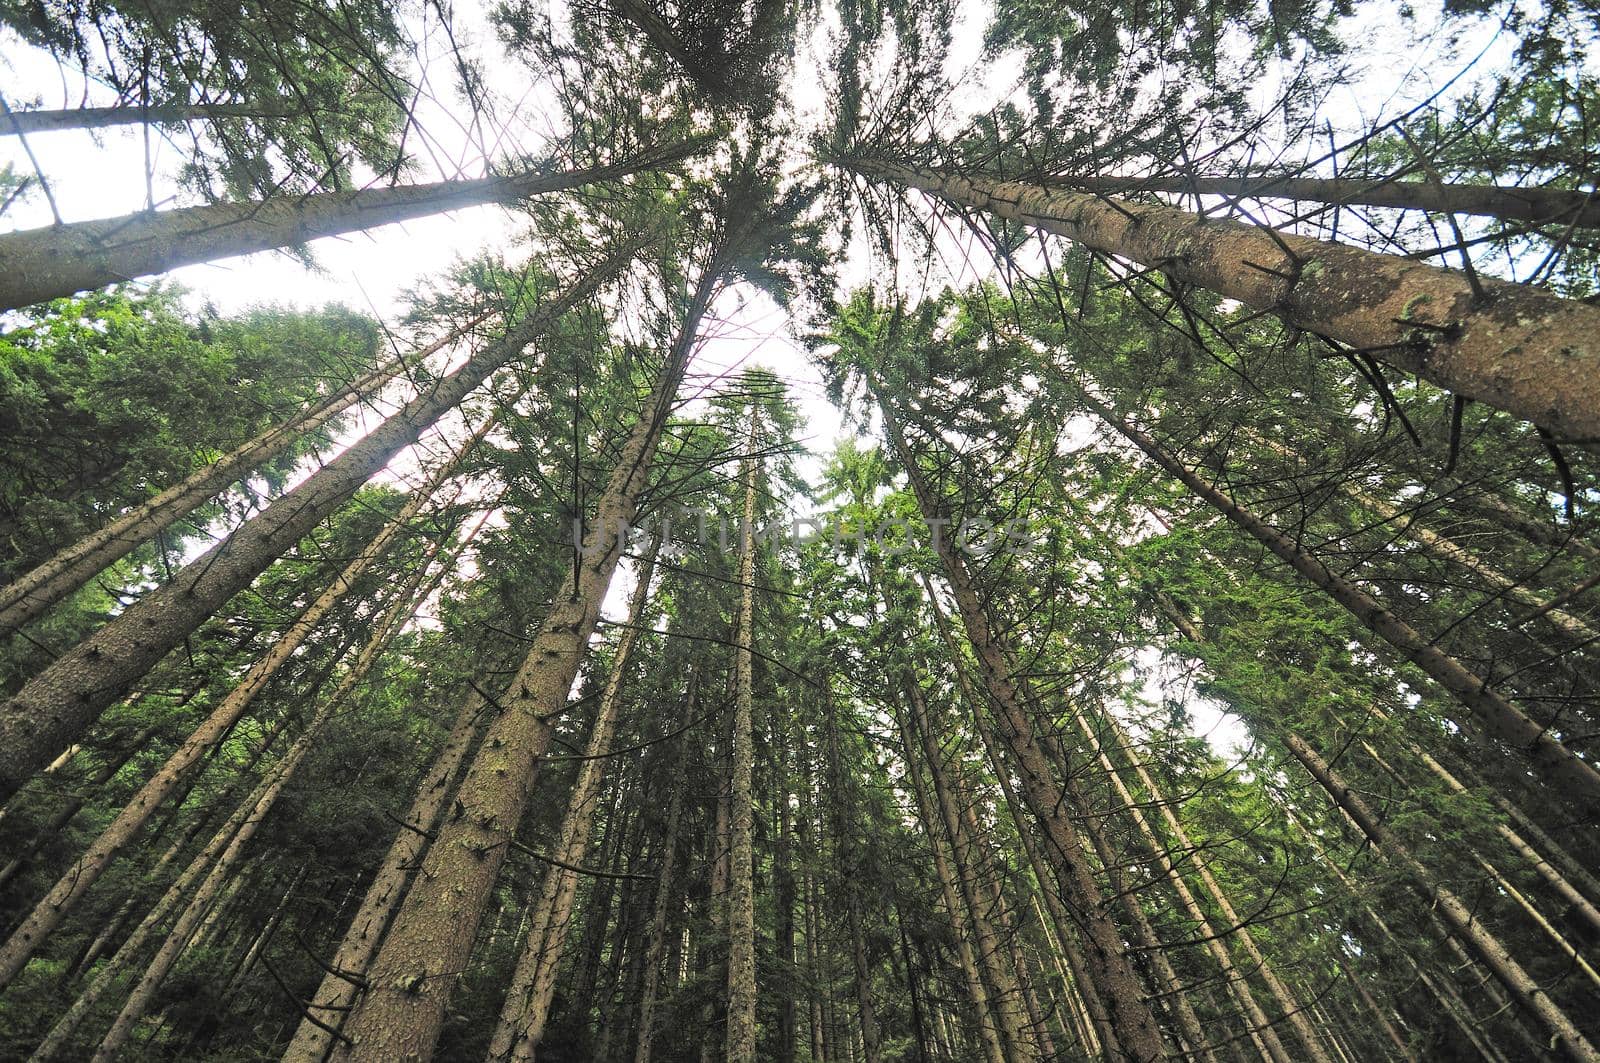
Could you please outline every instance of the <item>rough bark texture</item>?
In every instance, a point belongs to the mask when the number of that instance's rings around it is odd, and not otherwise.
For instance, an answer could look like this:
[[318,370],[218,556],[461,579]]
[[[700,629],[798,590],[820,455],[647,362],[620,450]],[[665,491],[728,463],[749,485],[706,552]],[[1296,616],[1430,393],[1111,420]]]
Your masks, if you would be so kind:
[[730,868],[728,910],[728,1010],[725,1063],[756,1063],[756,991],[753,828],[754,810],[753,779],[753,675],[755,538],[760,461],[756,456],[759,446],[759,413],[752,406],[747,456],[742,478],[744,491],[739,560],[740,600],[734,660],[735,687],[730,810]]
[[1202,479],[1158,444],[1149,434],[1130,424],[1093,396],[1083,392],[1080,397],[1105,423],[1133,443],[1155,463],[1350,612],[1363,625],[1399,651],[1404,658],[1425,671],[1467,708],[1490,736],[1526,754],[1552,784],[1564,788],[1574,800],[1600,810],[1600,772],[1580,758],[1480,678],[1354,584],[1328,568],[1293,540]]
[[1096,196],[863,158],[840,163],[864,176],[892,181],[1071,239],[1095,250],[1125,258],[1261,310],[1271,310],[1287,322],[1340,341],[1457,394],[1492,405],[1539,424],[1564,439],[1600,439],[1600,308],[1520,285],[1483,278],[1487,299],[1479,300],[1465,274],[1343,245],[1222,221],[1211,221],[1172,207],[1112,201]]
[[[936,548],[951,586],[999,729],[1017,767],[1025,801],[1042,828],[1048,844],[1048,859],[1053,866],[1068,909],[1076,915],[1074,929],[1083,935],[1088,970],[1104,1000],[1110,1021],[1124,1053],[1141,1062],[1167,1057],[1161,1032],[1090,865],[1088,849],[1068,815],[1069,802],[1038,742],[1010,661],[962,562],[946,537],[940,537]],[[937,517],[938,508],[902,435],[892,408],[878,396],[891,446],[908,475],[925,518]]]
[[255,468],[273,459],[298,439],[314,432],[367,396],[374,394],[405,368],[445,347],[491,315],[484,314],[404,359],[393,360],[341,388],[287,423],[273,426],[215,462],[129,510],[110,523],[64,549],[0,590],[0,637],[31,621],[137,547],[156,535]]
[[304,243],[313,239],[483,204],[516,202],[533,196],[615,178],[680,160],[700,149],[700,142],[687,142],[652,151],[617,164],[548,174],[535,172],[466,180],[215,204],[34,229],[0,236],[0,260],[6,267],[0,278],[0,310],[15,308],[201,262]]
[[715,263],[701,278],[682,327],[596,508],[596,523],[585,537],[582,555],[557,592],[522,665],[497,704],[495,715],[458,791],[457,814],[442,826],[373,964],[367,992],[346,1027],[353,1044],[340,1046],[334,1057],[384,1063],[430,1059],[455,977],[465,966],[479,922],[533,786],[536,765],[548,746],[554,718],[561,713],[599,617],[600,607],[623,548],[613,532],[634,519],[653,456],[721,268]]
[[471,356],[459,369],[436,382],[383,423],[175,575],[169,584],[147,595],[35,677],[0,707],[0,797],[9,795],[81,734],[121,692],[190,634],[200,624],[344,502],[397,453],[485,381],[496,370],[522,356],[524,348],[542,335],[552,321],[617,273],[633,254],[631,247],[590,272],[583,279],[530,314],[508,336]]
[[515,1060],[521,1063],[532,1060],[543,1034],[556,987],[556,976],[565,946],[579,879],[570,867],[584,865],[605,774],[611,760],[607,757],[621,708],[623,685],[648,600],[655,556],[661,541],[657,538],[640,572],[586,748],[568,803],[553,858],[569,867],[553,865],[547,870],[488,1052],[490,1061]]
[[1322,203],[1386,207],[1433,212],[1488,216],[1508,220],[1555,223],[1586,228],[1600,227],[1600,201],[1593,193],[1569,189],[1364,179],[1326,179],[1263,176],[1249,177],[1088,177],[1044,178],[1045,187],[1063,187],[1106,193],[1138,191],[1221,196],[1231,199],[1248,198],[1289,199]]

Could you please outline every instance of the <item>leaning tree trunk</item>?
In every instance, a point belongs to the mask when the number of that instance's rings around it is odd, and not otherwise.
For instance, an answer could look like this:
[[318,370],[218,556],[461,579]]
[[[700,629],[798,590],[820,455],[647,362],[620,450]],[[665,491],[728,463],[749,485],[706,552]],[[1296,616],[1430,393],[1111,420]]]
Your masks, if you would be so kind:
[[[1036,738],[1014,667],[966,569],[946,537],[939,537],[935,547],[954,594],[999,728],[1019,771],[1024,799],[1043,829],[1067,908],[1078,915],[1073,928],[1084,935],[1090,975],[1101,994],[1120,1045],[1127,1054],[1139,1060],[1158,1060],[1168,1055],[1159,1027],[1091,867],[1090,852],[1068,812],[1071,805]],[[871,381],[892,450],[907,474],[924,518],[931,519],[938,513],[935,501],[907,445],[893,410]]]
[[753,828],[753,649],[754,635],[755,528],[760,462],[758,456],[760,417],[752,404],[748,448],[743,475],[743,512],[740,535],[739,578],[741,590],[734,659],[735,685],[730,808],[727,1017],[725,1063],[756,1063],[756,991]]
[[1587,191],[1540,187],[1521,188],[1490,185],[1347,178],[1328,179],[1261,175],[1241,177],[1190,177],[1186,176],[1136,177],[1045,177],[1040,183],[1049,188],[1071,188],[1096,193],[1151,192],[1220,196],[1229,199],[1286,199],[1334,205],[1376,206],[1429,212],[1474,215],[1583,228],[1600,228],[1600,199]]
[[207,618],[334,511],[397,453],[502,367],[514,361],[558,317],[619,272],[636,251],[636,243],[611,256],[560,295],[531,314],[500,341],[479,351],[317,472],[236,529],[230,536],[38,674],[0,707],[0,798],[8,795],[81,735],[123,690],[193,632]]
[[648,600],[656,553],[661,543],[658,536],[641,569],[584,754],[568,803],[552,864],[547,871],[486,1057],[494,1063],[511,1059],[523,1063],[532,1060],[543,1034],[556,987],[556,976],[565,947],[578,884],[578,874],[570,869],[584,864],[619,713],[629,662],[638,638]]
[[1068,238],[1098,252],[1121,257],[1283,318],[1287,323],[1338,340],[1463,397],[1479,400],[1541,425],[1564,439],[1600,439],[1600,307],[1565,299],[1531,287],[1481,278],[1482,299],[1466,275],[1389,255],[1232,222],[1207,220],[1173,207],[1119,202],[1095,194],[1054,191],[1035,185],[871,159],[845,159],[838,163],[864,176],[894,182]]
[[932,855],[934,867],[955,942],[959,964],[974,1011],[980,1040],[988,1063],[1008,1063],[1007,1053],[973,947],[974,934],[971,929],[968,910],[961,898],[956,876],[951,867],[944,840],[937,826],[937,819],[916,756],[917,743],[905,712],[896,699],[891,702],[905,751],[907,783],[913,794],[918,822],[922,824]]
[[394,541],[432,500],[432,494],[490,430],[497,418],[492,415],[401,509],[294,622],[132,798],[0,948],[0,988],[10,982],[47,938],[155,813],[216,745],[226,737],[280,668],[285,665],[338,604],[343,601]]
[[1600,773],[1462,664],[1349,580],[1324,565],[1289,536],[1275,528],[1194,473],[1144,431],[1126,422],[1104,403],[1080,388],[1078,397],[1096,415],[1197,496],[1267,548],[1299,574],[1351,613],[1357,620],[1454,695],[1492,737],[1528,755],[1551,783],[1566,787],[1573,799],[1591,808],[1600,806]]
[[351,191],[279,196],[259,201],[229,202],[34,229],[0,236],[0,261],[7,265],[0,277],[0,310],[11,309],[201,262],[301,244],[313,239],[478,205],[516,202],[538,195],[617,178],[684,159],[702,147],[697,140],[648,151],[617,164],[552,173],[537,170],[508,176]]
[[390,361],[337,390],[287,422],[269,428],[214,463],[197,470],[183,480],[128,510],[110,523],[65,548],[0,590],[0,637],[10,633],[40,615],[140,545],[152,539],[249,472],[284,452],[296,441],[321,428],[358,402],[374,394],[407,367],[443,348],[492,315],[486,312],[404,359]]
[[499,869],[510,846],[532,790],[536,767],[549,743],[553,720],[563,711],[624,544],[609,534],[631,524],[648,481],[650,466],[704,315],[724,267],[719,251],[701,277],[677,337],[596,508],[596,524],[587,532],[579,558],[559,589],[520,669],[509,685],[459,789],[455,815],[441,825],[420,872],[372,966],[368,989],[346,1024],[350,1045],[340,1044],[334,1057],[374,1062],[429,1059],[441,1028],[455,972],[463,970]]
[[174,125],[225,118],[281,118],[293,116],[296,112],[291,109],[266,103],[254,104],[230,104],[174,103],[148,106],[133,105],[55,109],[11,110],[0,122],[0,136],[11,135],[25,136],[37,133],[148,124]]

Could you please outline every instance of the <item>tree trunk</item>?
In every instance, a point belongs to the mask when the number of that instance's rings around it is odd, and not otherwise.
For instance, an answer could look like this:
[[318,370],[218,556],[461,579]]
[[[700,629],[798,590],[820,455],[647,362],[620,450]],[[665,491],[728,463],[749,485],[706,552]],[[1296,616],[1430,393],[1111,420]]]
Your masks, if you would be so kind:
[[1043,177],[1041,184],[1049,188],[1070,188],[1099,193],[1152,192],[1218,196],[1233,199],[1288,199],[1334,205],[1355,205],[1494,217],[1504,220],[1569,225],[1584,228],[1600,228],[1600,199],[1583,190],[1348,178],[1327,179],[1274,176],[1225,177],[1068,177]]
[[0,124],[0,136],[9,135],[24,136],[47,132],[94,129],[118,126],[152,124],[174,125],[225,118],[281,118],[294,116],[296,111],[267,103],[253,104],[234,104],[174,103],[148,106],[129,105],[56,109],[11,110]]
[[510,204],[541,194],[613,179],[681,160],[701,149],[697,140],[654,149],[617,164],[548,174],[534,171],[514,175],[396,187],[280,196],[260,201],[229,202],[47,227],[0,235],[0,259],[7,267],[0,279],[0,310],[11,309],[201,262],[301,244],[313,239],[483,204]]
[[740,600],[735,653],[735,690],[730,810],[730,868],[728,920],[729,948],[728,971],[728,1012],[725,1055],[726,1063],[756,1063],[756,989],[753,828],[754,810],[753,777],[753,647],[754,637],[755,525],[757,514],[757,487],[762,474],[758,457],[760,417],[753,403],[743,479],[744,492],[739,564]]
[[[1089,863],[1088,850],[1068,814],[1069,802],[1037,741],[1013,667],[962,562],[946,537],[940,537],[935,547],[955,596],[1000,731],[1019,769],[1024,798],[1043,829],[1067,908],[1078,916],[1073,927],[1084,935],[1090,974],[1103,997],[1119,1043],[1127,1054],[1144,1062],[1167,1057],[1160,1030]],[[925,520],[936,516],[937,506],[903,437],[896,417],[873,381],[871,387],[882,411],[892,450],[907,473]]]
[[521,667],[507,688],[458,792],[456,815],[442,825],[373,965],[369,990],[349,1019],[350,1059],[385,1063],[429,1059],[439,1032],[456,972],[463,970],[495,880],[532,791],[536,766],[547,748],[553,721],[564,709],[625,543],[610,534],[631,524],[648,481],[652,459],[724,264],[719,250],[700,279],[679,332],[596,508],[596,525],[585,534],[581,553],[558,591]]
[[[486,1057],[494,1063],[506,1060],[531,1061],[544,1031],[577,891],[578,875],[567,867],[553,865],[547,870]],[[659,536],[641,566],[626,620],[603,692],[579,771],[570,795],[553,858],[571,867],[584,864],[619,711],[629,662],[638,637],[648,599],[656,552],[660,546]]]
[[945,841],[938,828],[938,820],[917,760],[916,751],[919,745],[909,719],[896,698],[891,703],[905,750],[907,779],[917,807],[917,817],[927,838],[955,942],[959,962],[973,1007],[980,1040],[989,1063],[1009,1063],[1007,1045],[1002,1043],[1000,1027],[973,948],[974,933],[970,924],[970,910],[963,902],[956,875],[951,868]]
[[1600,806],[1600,772],[1584,761],[1454,657],[1450,656],[1356,585],[1320,562],[1289,536],[1275,528],[1188,469],[1145,432],[1129,424],[1091,394],[1080,392],[1080,399],[1107,424],[1144,452],[1150,459],[1337,602],[1367,628],[1401,652],[1402,656],[1432,677],[1466,706],[1491,736],[1527,754],[1552,784],[1565,788],[1571,797],[1592,809]]
[[404,447],[502,367],[516,360],[557,318],[619,272],[637,249],[632,246],[614,255],[529,316],[500,341],[478,352],[368,434],[179,572],[164,588],[151,592],[33,678],[0,708],[0,798],[8,795],[87,729],[122,690],[181,642],[211,614],[336,509]]
[[839,160],[839,164],[866,177],[891,181],[1068,238],[1098,252],[1118,256],[1264,311],[1271,310],[1290,324],[1338,340],[1460,396],[1481,401],[1541,425],[1563,440],[1600,439],[1600,309],[1526,286],[1485,278],[1479,281],[1489,298],[1480,299],[1465,274],[1348,246],[1198,216],[1169,206],[1117,202],[1098,196],[869,159]]
[[[672,796],[669,803],[666,833],[663,842],[651,920],[648,948],[639,998],[634,1063],[650,1063],[655,1029],[654,1013],[663,951],[668,930],[668,919],[674,894],[674,873],[678,836],[682,818],[682,809],[689,776],[687,750],[679,742],[677,753],[678,763]],[[698,672],[692,665],[687,682],[685,717],[692,722],[698,711]]]
[[921,750],[940,823],[928,823],[930,832],[943,826],[963,900],[970,914],[977,959],[993,994],[991,999],[1007,1049],[1007,1061],[1038,1059],[1037,1045],[1026,1033],[1028,1021],[1014,974],[1006,968],[1000,938],[990,918],[991,898],[978,879],[982,860],[975,852],[975,840],[968,837],[962,826],[959,805],[944,771],[943,754],[932,730],[925,698],[914,676],[901,676],[901,684],[910,706],[910,723]]
[[106,525],[54,555],[0,591],[0,637],[10,633],[40,615],[140,545],[152,539],[249,472],[284,452],[293,442],[317,430],[366,397],[371,396],[408,367],[458,339],[492,315],[486,312],[404,359],[393,360],[339,388],[287,422],[269,428],[210,465],[196,470],[183,480],[129,510]]
[[0,988],[10,982],[49,935],[209,751],[231,731],[279,669],[290,660],[332,610],[354,589],[361,578],[430,502],[435,491],[490,430],[498,417],[492,415],[375,536],[365,549],[346,566],[217,705],[203,723],[179,746],[40,902],[0,949]]

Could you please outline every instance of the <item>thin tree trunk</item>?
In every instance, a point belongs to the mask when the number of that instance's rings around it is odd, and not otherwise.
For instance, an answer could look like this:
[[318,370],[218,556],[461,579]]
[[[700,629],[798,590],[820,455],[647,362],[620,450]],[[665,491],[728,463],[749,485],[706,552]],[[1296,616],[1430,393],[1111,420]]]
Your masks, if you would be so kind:
[[[1106,713],[1101,720],[1134,770],[1179,846],[1188,853],[1188,857],[1229,927],[1276,1000],[1284,1018],[1292,1025],[1310,1059],[1327,1061],[1316,1032],[1305,1017],[1297,999],[1277,975],[1205,861],[1201,848],[1192,842],[1173,809],[1118,723]],[[1153,860],[1165,870],[1186,911],[1195,919],[1234,994],[1275,1060],[1287,1063],[1289,1058],[1270,1021],[1258,1006],[1242,973],[1232,963],[1227,950],[1144,815],[1087,722],[1074,715],[1084,736],[1096,745],[1100,763],[1127,807]]]
[[733,89],[720,74],[703,63],[686,45],[669,23],[661,17],[647,0],[609,0],[610,5],[617,14],[640,29],[651,43],[679,64],[694,83],[713,96],[727,98],[734,94]]
[[1046,177],[1040,183],[1049,188],[1063,187],[1098,193],[1155,192],[1219,196],[1231,199],[1287,199],[1335,205],[1355,205],[1494,217],[1506,220],[1552,223],[1587,228],[1600,227],[1600,198],[1583,190],[1347,178],[1325,179],[1260,175],[1244,177]]
[[443,825],[373,964],[369,990],[349,1019],[350,1058],[373,1063],[429,1059],[441,1027],[455,973],[463,970],[495,880],[532,791],[536,767],[549,743],[553,720],[562,713],[624,545],[619,531],[631,523],[648,482],[651,463],[705,313],[724,267],[720,249],[699,281],[680,330],[596,508],[596,524],[585,536],[581,553],[559,589],[521,667],[505,691],[481,747],[468,768],[456,799],[459,814]]
[[1296,542],[1191,471],[1145,432],[1127,423],[1093,395],[1080,391],[1080,398],[1102,420],[1144,452],[1155,463],[1337,602],[1373,633],[1382,638],[1456,697],[1493,737],[1527,754],[1552,783],[1564,787],[1573,798],[1591,807],[1600,806],[1600,771],[1577,755],[1456,659],[1442,650],[1352,582],[1325,566]]
[[[1134,1058],[1146,1061],[1164,1058],[1168,1054],[1160,1030],[1089,863],[1087,849],[1068,815],[1069,802],[1036,739],[1012,665],[960,559],[945,536],[935,546],[953,591],[1003,737],[1020,771],[1023,796],[1049,840],[1049,855],[1069,909],[1079,916],[1074,925],[1086,938],[1086,957],[1091,975],[1101,993],[1121,1047]],[[893,451],[907,473],[925,519],[935,517],[938,509],[901,433],[897,417],[873,384]]]
[[971,910],[964,904],[956,875],[950,865],[950,861],[921,769],[916,762],[917,741],[910,722],[896,698],[891,703],[905,750],[907,778],[916,803],[918,819],[928,840],[944,904],[950,921],[958,958],[977,1022],[979,1038],[989,1063],[1009,1063],[1006,1044],[1002,1043],[1001,1030],[979,967],[973,944],[974,933],[970,925]]
[[544,1031],[555,989],[556,975],[564,950],[579,878],[570,868],[584,864],[618,715],[629,662],[641,628],[660,540],[658,536],[641,566],[624,627],[603,692],[579,771],[570,795],[553,858],[569,867],[553,865],[547,870],[488,1051],[489,1061],[515,1060],[519,1063],[531,1062]]
[[1480,298],[1464,274],[1354,247],[1199,216],[1172,207],[1114,201],[1104,197],[872,159],[844,159],[839,164],[863,176],[889,181],[1071,239],[1091,249],[1155,268],[1261,311],[1271,310],[1292,325],[1333,338],[1461,396],[1481,401],[1543,426],[1564,440],[1600,439],[1600,309],[1526,286],[1485,278],[1478,281],[1488,298]]
[[227,118],[282,118],[294,116],[295,111],[268,103],[236,104],[173,103],[148,106],[130,105],[57,109],[12,110],[0,122],[0,135],[26,135],[67,130],[84,130],[130,125],[156,124],[173,125]]
[[403,507],[302,613],[146,783],[0,947],[0,988],[9,983],[144,825],[214,746],[221,742],[244,715],[256,697],[334,609],[353,591],[362,577],[432,499],[432,494],[491,429],[497,418],[491,416]]
[[575,284],[533,312],[500,341],[473,355],[459,369],[435,383],[386,421],[178,573],[166,586],[150,593],[32,679],[0,708],[0,797],[8,796],[63,748],[79,737],[124,689],[182,641],[210,615],[335,510],[404,447],[502,367],[516,360],[557,318],[621,270],[637,248],[632,246],[610,257]]
[[735,692],[731,784],[729,909],[728,1008],[725,1055],[726,1063],[756,1063],[756,990],[753,827],[754,811],[753,776],[753,675],[755,547],[758,484],[761,474],[758,452],[760,417],[752,402],[748,449],[743,476],[743,505],[739,565],[741,589],[735,653]]
[[921,749],[940,823],[927,825],[930,831],[942,826],[949,841],[956,878],[971,919],[977,959],[993,993],[992,1002],[1008,1052],[1008,1059],[1037,1059],[1037,1046],[1025,1031],[1029,1023],[1013,972],[1006,970],[1000,938],[989,916],[992,901],[977,879],[981,858],[974,852],[975,844],[962,828],[958,804],[945,773],[942,753],[931,728],[927,705],[915,676],[905,675],[901,682],[910,706],[910,722]]
[[409,365],[413,365],[458,339],[492,315],[486,312],[405,358],[392,360],[339,388],[285,423],[274,425],[211,464],[196,470],[178,483],[134,507],[101,528],[65,548],[0,590],[0,637],[33,620],[140,545],[151,540],[243,476],[285,451],[292,443],[316,431],[366,397],[371,397]]
[[[668,921],[673,895],[677,844],[685,792],[689,776],[687,751],[680,742],[676,753],[678,765],[667,817],[667,829],[663,842],[652,914],[648,947],[639,998],[634,1063],[650,1063],[655,1029],[654,1015],[661,963],[668,930]],[[685,717],[692,722],[698,711],[698,671],[692,665],[687,682]]]
[[41,228],[0,235],[0,259],[7,267],[0,279],[0,310],[16,308],[200,262],[300,244],[318,238],[477,205],[514,203],[538,195],[613,179],[678,161],[701,150],[701,141],[688,141],[648,151],[620,163],[551,174],[538,172],[407,186],[280,196],[258,201],[229,202]]

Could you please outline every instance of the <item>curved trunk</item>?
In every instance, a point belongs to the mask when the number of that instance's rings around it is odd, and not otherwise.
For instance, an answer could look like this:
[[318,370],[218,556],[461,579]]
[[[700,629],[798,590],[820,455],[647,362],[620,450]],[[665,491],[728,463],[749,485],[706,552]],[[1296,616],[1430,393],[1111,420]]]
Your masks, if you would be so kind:
[[1112,201],[1094,194],[1054,191],[1036,185],[868,159],[838,161],[862,176],[891,181],[1068,238],[1094,250],[1155,268],[1258,310],[1274,312],[1289,324],[1338,340],[1460,396],[1479,400],[1542,426],[1567,440],[1600,439],[1600,308],[1529,287],[1488,278],[1479,281],[1489,298],[1480,299],[1466,275],[1389,255],[1232,222],[1210,220],[1172,207]]
[[0,797],[7,796],[80,735],[125,688],[180,643],[221,606],[348,499],[389,460],[502,367],[520,358],[524,348],[543,334],[551,322],[621,270],[636,249],[630,247],[610,258],[560,295],[533,312],[506,337],[471,356],[458,370],[439,380],[387,420],[175,575],[167,585],[151,592],[31,680],[0,707]]
[[0,261],[7,265],[0,277],[0,310],[13,309],[201,262],[301,244],[315,238],[374,227],[466,207],[497,203],[509,204],[541,194],[570,189],[678,161],[700,150],[701,143],[692,141],[649,151],[617,164],[549,174],[538,172],[407,186],[281,196],[259,201],[229,202],[41,228],[0,235]]

